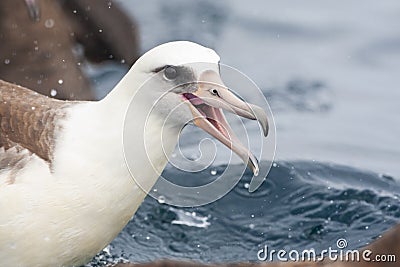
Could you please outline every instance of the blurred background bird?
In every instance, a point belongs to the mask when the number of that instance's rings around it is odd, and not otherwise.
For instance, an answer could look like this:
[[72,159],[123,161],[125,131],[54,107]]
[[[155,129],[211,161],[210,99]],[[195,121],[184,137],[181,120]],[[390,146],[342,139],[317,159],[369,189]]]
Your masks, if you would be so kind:
[[[111,1],[99,0],[68,1],[58,0],[2,0],[0,6],[0,78],[32,89],[44,95],[64,100],[93,100],[98,98],[90,79],[83,69],[86,62],[98,64],[104,62],[113,61],[123,65],[131,66],[139,56],[139,32],[135,21],[127,16],[119,6]],[[114,40],[125,40],[123,42]]]

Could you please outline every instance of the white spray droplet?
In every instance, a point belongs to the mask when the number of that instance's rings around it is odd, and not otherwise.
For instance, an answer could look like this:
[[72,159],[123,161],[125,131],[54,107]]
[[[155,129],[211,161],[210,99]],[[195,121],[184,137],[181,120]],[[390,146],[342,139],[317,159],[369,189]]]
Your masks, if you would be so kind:
[[249,183],[245,183],[244,186],[244,188],[248,189],[250,185]]
[[53,27],[55,23],[53,19],[47,19],[45,22],[45,27],[48,28],[52,28]]
[[56,96],[57,94],[57,90],[53,89],[51,89],[50,94],[52,97]]
[[5,59],[4,62],[4,64],[8,65],[10,63],[10,59]]
[[58,79],[58,84],[61,84],[59,85],[63,84],[63,80],[61,78],[59,81]]
[[157,197],[159,198],[157,199],[160,204],[164,204],[165,202],[165,197],[161,195],[162,196]]
[[214,169],[210,171],[211,175],[216,175],[217,174],[217,170]]

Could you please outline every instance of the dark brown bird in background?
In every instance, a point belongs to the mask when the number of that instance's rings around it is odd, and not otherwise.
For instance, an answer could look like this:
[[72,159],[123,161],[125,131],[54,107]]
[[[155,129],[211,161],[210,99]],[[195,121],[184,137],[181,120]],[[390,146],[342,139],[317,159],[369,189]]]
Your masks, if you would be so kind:
[[108,60],[115,60],[123,64],[132,65],[139,56],[139,42],[137,25],[122,10],[118,5],[108,0],[0,0],[0,78],[32,89],[42,94],[64,100],[95,100],[95,93],[90,82],[81,69],[81,65],[86,59],[96,63]]

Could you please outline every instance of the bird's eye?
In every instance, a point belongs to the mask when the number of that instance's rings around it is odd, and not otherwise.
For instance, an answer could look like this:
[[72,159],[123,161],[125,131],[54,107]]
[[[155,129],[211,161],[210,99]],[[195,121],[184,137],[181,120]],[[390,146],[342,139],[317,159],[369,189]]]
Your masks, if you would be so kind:
[[177,78],[178,73],[175,67],[171,66],[166,66],[164,70],[164,77],[169,80],[173,80]]
[[211,89],[210,92],[212,95],[220,97],[219,96],[219,94],[217,89]]

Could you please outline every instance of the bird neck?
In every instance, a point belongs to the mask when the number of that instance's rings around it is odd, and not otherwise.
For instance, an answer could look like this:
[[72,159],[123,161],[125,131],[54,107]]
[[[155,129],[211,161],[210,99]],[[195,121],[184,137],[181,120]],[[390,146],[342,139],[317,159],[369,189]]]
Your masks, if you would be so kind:
[[154,105],[158,97],[156,94],[150,95],[149,90],[138,90],[142,84],[141,77],[136,77],[131,70],[120,82],[106,98],[99,102],[100,109],[104,114],[120,132],[120,136],[115,141],[120,142],[118,145],[122,147],[126,164],[132,176],[142,189],[148,192],[157,180],[166,165],[171,154],[176,146],[181,129],[173,126],[164,124],[165,119],[158,113],[153,111]]
[[140,87],[141,83],[142,83],[139,79],[138,75],[133,71],[132,67],[128,72],[106,96],[100,102],[102,107],[111,111],[116,114],[120,113],[124,116],[128,107],[134,96]]

